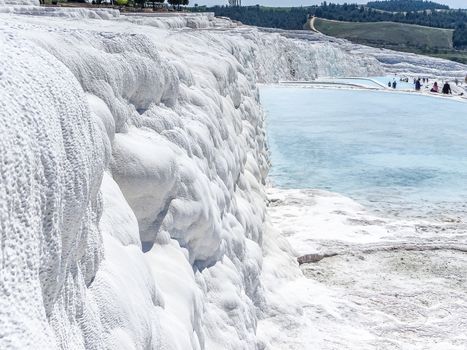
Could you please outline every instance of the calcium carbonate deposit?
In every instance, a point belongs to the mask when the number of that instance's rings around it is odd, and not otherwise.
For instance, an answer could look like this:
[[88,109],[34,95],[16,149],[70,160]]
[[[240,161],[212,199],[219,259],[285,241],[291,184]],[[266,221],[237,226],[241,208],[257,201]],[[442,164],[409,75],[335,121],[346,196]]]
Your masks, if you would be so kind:
[[312,319],[303,313],[301,294],[311,285],[304,279],[289,244],[270,225],[266,212],[265,180],[269,167],[263,116],[256,84],[289,80],[306,80],[318,76],[361,76],[381,74],[385,71],[377,59],[323,40],[313,42],[247,27],[236,27],[233,23],[206,15],[172,17],[124,16],[113,10],[57,9],[40,8],[36,2],[0,0],[0,218],[1,240],[0,319],[0,349],[305,349],[316,329]]

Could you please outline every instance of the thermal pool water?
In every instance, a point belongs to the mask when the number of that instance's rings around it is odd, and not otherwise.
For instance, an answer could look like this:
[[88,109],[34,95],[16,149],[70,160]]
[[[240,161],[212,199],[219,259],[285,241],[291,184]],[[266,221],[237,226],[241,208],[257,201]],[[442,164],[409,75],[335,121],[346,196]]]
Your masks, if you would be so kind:
[[272,164],[270,179],[275,186],[282,188],[311,188],[327,190],[348,196],[371,208],[388,210],[397,215],[426,215],[436,211],[441,214],[452,211],[459,213],[464,211],[467,200],[467,104],[445,98],[435,98],[421,95],[352,90],[324,90],[293,88],[264,87],[261,92],[262,102],[266,106],[269,142]]

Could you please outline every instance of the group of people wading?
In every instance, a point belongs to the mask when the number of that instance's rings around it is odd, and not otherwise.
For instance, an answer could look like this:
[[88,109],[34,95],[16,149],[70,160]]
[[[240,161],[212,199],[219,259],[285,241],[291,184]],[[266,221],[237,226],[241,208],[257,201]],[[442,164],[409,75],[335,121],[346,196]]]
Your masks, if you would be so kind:
[[[452,94],[452,92],[450,84],[446,81],[443,85],[441,90],[441,92],[439,87],[438,82],[434,81],[432,88],[431,87],[430,92],[435,93],[440,93],[447,95]],[[422,84],[428,84],[430,79],[426,78],[422,78],[418,77],[420,78],[414,78],[413,81],[414,86],[416,91],[420,91],[422,87]],[[397,85],[395,78],[394,78],[391,84],[391,81],[388,82],[388,87],[391,88],[396,89]],[[410,80],[407,78],[400,78],[401,83],[402,82],[406,82],[406,83]],[[458,85],[459,83],[458,79],[456,78],[455,80],[455,84]],[[467,82],[467,75],[466,77],[466,84]]]
[[[428,83],[430,79],[426,78],[417,78],[419,79],[414,79],[415,90],[420,92],[422,82],[424,83]],[[444,94],[452,94],[452,91],[449,83],[446,81],[443,86],[441,92]],[[435,81],[431,89],[430,88],[430,92],[435,93],[439,93],[439,87],[437,82]]]
[[[448,82],[445,82],[444,84],[441,92],[444,94],[452,94],[451,88]],[[434,82],[433,86],[430,90],[430,92],[437,93],[439,93],[439,89],[438,84],[437,82]]]

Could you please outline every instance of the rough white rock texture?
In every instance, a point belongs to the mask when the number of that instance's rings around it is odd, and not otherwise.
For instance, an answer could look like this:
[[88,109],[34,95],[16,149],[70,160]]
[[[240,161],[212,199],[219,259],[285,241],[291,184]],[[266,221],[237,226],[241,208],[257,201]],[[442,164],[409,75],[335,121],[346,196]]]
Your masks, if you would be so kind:
[[[288,298],[302,305],[302,315],[295,316],[296,323],[283,321],[282,332],[297,335],[284,345],[282,336],[275,342],[276,348],[310,348],[310,342],[315,349],[409,349],[413,350],[436,349],[463,349],[467,341],[467,326],[464,320],[467,314],[467,299],[465,270],[466,262],[466,226],[459,217],[418,217],[390,216],[381,211],[378,215],[351,199],[338,194],[320,190],[300,189],[268,189],[270,202],[268,213],[274,226],[282,232],[295,249],[299,257],[306,255],[313,259],[312,263],[300,265],[306,279],[284,280],[293,286],[282,289],[294,291],[295,296]],[[274,325],[266,328],[260,323],[259,332],[270,332]],[[305,326],[311,320],[312,325]]]
[[272,29],[261,29],[267,32],[279,33],[288,38],[311,42],[328,42],[339,46],[340,48],[356,57],[375,58],[384,69],[386,73],[393,73],[399,75],[418,77],[445,78],[451,80],[458,77],[461,81],[465,78],[466,65],[459,63],[447,60],[404,52],[400,52],[386,49],[381,49],[352,43],[344,39],[335,38],[318,33],[306,31],[288,31]]
[[74,8],[43,7],[26,5],[24,6],[10,6],[0,6],[0,13],[7,13],[19,15],[47,16],[51,17],[72,18],[78,19],[82,18],[99,19],[109,19],[117,17],[120,15],[118,10],[109,9],[101,8],[103,9],[96,8],[92,9]]
[[366,56],[368,55],[377,59],[385,69],[388,72],[400,75],[401,74],[405,75],[435,78],[435,77],[453,80],[455,78],[461,79],[465,77],[466,65],[459,63],[447,60],[431,57],[418,55],[410,53],[406,53],[383,49],[379,50],[359,45],[354,48],[355,49],[354,53],[360,52],[360,54]]
[[14,6],[23,5],[34,6],[38,6],[39,4],[39,0],[1,0],[0,2],[0,6],[7,6],[9,5]]
[[283,323],[300,321],[301,310],[288,293],[295,277],[302,275],[289,246],[267,224],[264,183],[268,168],[264,128],[256,83],[313,78],[317,75],[368,75],[383,72],[376,59],[343,51],[335,43],[302,41],[248,27],[232,28],[232,22],[204,16],[176,18],[128,17],[102,11],[108,15],[94,15],[92,11],[29,10],[8,3],[0,15],[0,216],[1,240],[0,321],[0,348],[17,349],[275,349],[277,344],[293,348],[294,333],[283,334]]
[[1,259],[1,318],[0,337],[3,348],[17,348],[52,347],[64,340],[81,348],[96,329],[89,327],[96,319],[90,294],[85,291],[92,283],[103,257],[102,236],[98,228],[102,207],[102,198],[99,191],[105,162],[104,141],[94,121],[81,86],[68,69],[53,56],[31,42],[12,35],[0,35],[2,58],[0,63],[1,109],[0,195]]

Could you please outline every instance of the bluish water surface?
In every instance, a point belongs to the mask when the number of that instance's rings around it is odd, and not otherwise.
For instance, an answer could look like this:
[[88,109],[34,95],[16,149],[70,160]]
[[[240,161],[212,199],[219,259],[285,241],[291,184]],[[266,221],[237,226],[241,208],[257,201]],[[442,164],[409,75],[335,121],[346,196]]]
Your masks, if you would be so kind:
[[[371,88],[379,88],[383,87],[388,88],[388,82],[393,83],[391,82],[396,81],[396,90],[413,90],[415,85],[411,82],[406,82],[400,81],[400,77],[396,76],[379,76],[381,77],[357,78],[340,78],[332,79],[332,81],[339,82],[354,84],[360,85]],[[392,84],[391,87],[392,90]]]
[[370,88],[376,88],[380,89],[383,87],[388,89],[388,82],[391,82],[391,90],[392,88],[392,82],[396,80],[396,90],[414,90],[414,86],[413,81],[405,82],[401,81],[399,76],[394,75],[392,76],[383,76],[363,78],[357,78],[353,77],[349,78],[328,78],[318,79],[316,82],[324,81],[347,84],[354,84]]
[[395,80],[397,84],[396,85],[396,89],[413,90],[414,90],[415,87],[412,79],[409,79],[409,82],[404,82],[399,79],[401,77],[395,76],[384,76],[380,77],[376,77],[370,78],[384,85],[385,86],[387,86],[388,82],[392,82],[391,83]]
[[318,188],[340,193],[378,208],[382,206],[404,210],[408,208],[422,212],[421,208],[436,208],[442,211],[448,207],[460,212],[465,211],[467,200],[467,104],[445,98],[436,98],[420,95],[369,91],[268,87],[262,87],[261,98],[267,113],[268,140],[271,153],[272,167],[269,178],[275,186],[285,188]]

